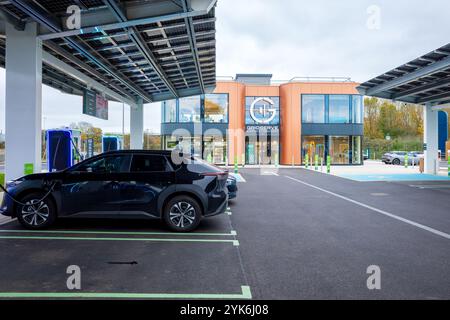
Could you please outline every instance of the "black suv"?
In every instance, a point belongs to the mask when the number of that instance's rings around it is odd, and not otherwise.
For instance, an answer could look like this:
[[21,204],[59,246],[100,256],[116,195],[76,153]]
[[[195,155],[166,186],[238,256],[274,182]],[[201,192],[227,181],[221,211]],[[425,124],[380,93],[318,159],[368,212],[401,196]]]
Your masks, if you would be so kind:
[[185,232],[194,230],[199,224],[202,218],[216,215],[226,211],[228,199],[227,183],[228,172],[195,158],[183,156],[175,151],[154,151],[129,150],[109,152],[93,157],[63,171],[28,175],[7,184],[7,190],[11,197],[5,194],[0,210],[3,215],[16,217],[26,229],[42,229],[51,225],[57,217],[82,217],[145,218],[162,219],[172,231]]

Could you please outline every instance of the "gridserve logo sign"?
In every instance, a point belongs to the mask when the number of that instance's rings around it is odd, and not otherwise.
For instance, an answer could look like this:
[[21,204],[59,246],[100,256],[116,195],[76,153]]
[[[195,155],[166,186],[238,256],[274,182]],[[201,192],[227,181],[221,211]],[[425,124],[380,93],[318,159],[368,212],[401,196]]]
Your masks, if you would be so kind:
[[261,97],[254,100],[250,107],[250,116],[256,123],[261,124],[268,124],[273,121],[277,114],[277,109],[275,108],[275,104],[273,100],[269,98],[265,97]]

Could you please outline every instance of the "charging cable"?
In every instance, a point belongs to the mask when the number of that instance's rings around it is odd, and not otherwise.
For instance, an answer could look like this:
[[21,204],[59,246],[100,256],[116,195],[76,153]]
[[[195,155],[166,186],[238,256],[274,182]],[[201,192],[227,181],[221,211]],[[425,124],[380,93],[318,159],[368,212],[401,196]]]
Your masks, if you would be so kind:
[[33,204],[26,204],[21,202],[16,199],[8,192],[4,186],[0,184],[0,189],[4,191],[5,195],[9,196],[13,201],[14,202],[22,206],[31,206],[37,203],[39,203],[46,199],[54,189],[55,185],[56,187],[57,182],[54,182],[47,193],[43,196],[40,200]]

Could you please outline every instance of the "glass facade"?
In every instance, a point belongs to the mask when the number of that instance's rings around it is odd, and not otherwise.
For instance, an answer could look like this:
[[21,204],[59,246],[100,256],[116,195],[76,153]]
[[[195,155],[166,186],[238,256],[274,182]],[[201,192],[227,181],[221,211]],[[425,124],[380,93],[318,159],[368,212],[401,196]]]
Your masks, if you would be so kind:
[[319,162],[321,161],[320,158],[321,159],[325,162],[325,148],[325,136],[303,136],[302,147],[302,156],[304,160],[307,156],[310,164],[314,164],[315,159],[316,154],[319,158]]
[[204,98],[204,122],[211,123],[228,123],[228,94],[206,94]]
[[362,147],[361,143],[362,137],[360,136],[353,136],[352,139],[352,164],[362,164],[362,151],[361,153]]
[[329,123],[350,123],[350,95],[329,95]]
[[[301,140],[295,143],[300,143],[301,163],[308,156],[310,165],[314,164],[315,156],[326,161],[326,157],[330,156],[332,165],[362,164],[362,135],[361,126],[350,126],[354,124],[363,124],[364,112],[363,97],[359,95],[345,94],[301,94],[301,122],[306,124],[301,128]],[[162,105],[162,122],[167,124],[162,137],[162,147],[167,150],[179,148],[212,163],[223,165],[233,160],[227,156],[233,151],[228,150],[228,140],[225,132],[228,127],[229,117],[229,94],[209,94],[166,101]],[[245,129],[245,144],[239,152],[238,159],[245,159],[245,163],[259,165],[280,163],[280,152],[284,150],[280,142],[280,126],[283,120],[280,116],[280,97],[268,97],[246,96],[245,101]],[[205,123],[202,133],[196,133],[191,123]]]
[[353,95],[352,98],[352,105],[353,123],[360,124],[362,124],[364,119],[363,118],[363,97],[359,95]]
[[183,98],[179,99],[179,122],[186,122],[193,123],[201,121],[201,100],[200,96],[194,96],[192,97]]
[[246,155],[245,153],[246,164],[253,165],[273,165],[279,163],[279,129],[266,130],[263,126],[260,130],[255,130],[247,131],[245,139],[245,147]]
[[162,103],[162,123],[197,123],[201,122],[208,123],[228,123],[228,94],[208,94],[204,95],[182,98],[178,100],[169,100]]
[[302,95],[302,119],[304,123],[325,123],[325,95]]
[[163,102],[163,111],[162,113],[163,117],[162,121],[165,123],[173,123],[177,122],[177,100],[170,100]]
[[311,95],[307,94],[308,95],[302,95],[301,99],[302,103],[302,123],[324,123],[351,124],[349,123],[359,124],[363,124],[363,99],[361,95],[321,95],[315,94]]
[[[205,95],[183,98],[167,101],[162,104],[163,123],[207,123],[228,124],[228,94],[205,94]],[[164,150],[171,150],[178,148],[184,152],[189,153],[197,157],[200,157],[212,163],[219,164],[225,164],[227,155],[227,140],[225,132],[223,135],[212,133],[207,131],[204,136],[199,135],[189,136],[189,132],[180,134],[164,135],[162,139],[162,145]]]
[[329,136],[325,135],[319,136],[310,136],[306,135],[302,137],[302,160],[303,164],[308,156],[310,166],[314,164],[316,154],[318,155],[320,164],[320,159],[321,157],[326,164],[326,157],[331,155],[331,163],[334,165],[345,165],[352,164],[357,165],[362,164],[362,136]]
[[332,164],[349,164],[350,147],[349,142],[349,136],[329,136],[329,155],[331,156],[331,160]]
[[227,141],[224,137],[216,136],[203,136],[203,159],[207,160],[209,163],[220,164],[225,164],[227,155]]

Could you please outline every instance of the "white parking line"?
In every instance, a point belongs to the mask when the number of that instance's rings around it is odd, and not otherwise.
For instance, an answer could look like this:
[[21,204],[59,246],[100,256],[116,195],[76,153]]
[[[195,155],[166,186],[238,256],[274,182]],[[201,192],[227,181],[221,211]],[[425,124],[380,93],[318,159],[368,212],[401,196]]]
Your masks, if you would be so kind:
[[2,216],[0,216],[0,225],[3,225],[11,222],[15,220],[16,219],[11,219],[10,217]]
[[446,233],[424,225],[398,216],[388,212],[376,208],[357,201],[338,194],[324,189],[305,182],[294,178],[289,176],[284,176],[287,178],[297,182],[318,190],[329,194],[360,206],[371,210],[384,215],[391,218],[395,219],[432,233],[447,239],[450,239],[450,234]]

